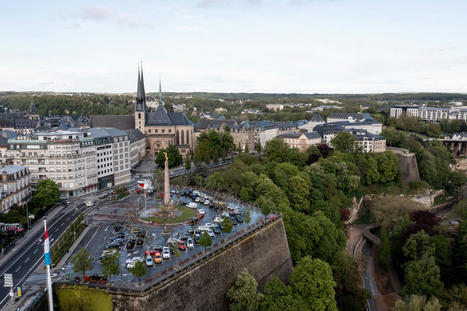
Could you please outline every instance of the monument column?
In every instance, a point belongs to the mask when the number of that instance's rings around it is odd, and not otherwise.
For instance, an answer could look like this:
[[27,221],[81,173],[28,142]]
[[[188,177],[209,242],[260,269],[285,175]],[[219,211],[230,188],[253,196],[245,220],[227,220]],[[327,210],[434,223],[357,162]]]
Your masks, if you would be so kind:
[[164,182],[164,205],[169,205],[171,197],[170,196],[170,188],[169,179],[168,160],[167,154],[168,153],[164,152],[165,158],[165,163]]

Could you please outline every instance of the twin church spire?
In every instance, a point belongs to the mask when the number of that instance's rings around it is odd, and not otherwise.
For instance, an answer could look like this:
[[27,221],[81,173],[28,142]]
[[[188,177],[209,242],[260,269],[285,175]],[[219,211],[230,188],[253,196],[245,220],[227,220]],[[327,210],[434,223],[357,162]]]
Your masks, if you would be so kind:
[[[147,111],[146,102],[146,98],[144,84],[144,80],[142,63],[141,62],[138,66],[138,80],[137,84],[136,103],[135,110],[138,111]],[[162,100],[161,81],[160,79],[159,81],[159,105],[163,104]]]

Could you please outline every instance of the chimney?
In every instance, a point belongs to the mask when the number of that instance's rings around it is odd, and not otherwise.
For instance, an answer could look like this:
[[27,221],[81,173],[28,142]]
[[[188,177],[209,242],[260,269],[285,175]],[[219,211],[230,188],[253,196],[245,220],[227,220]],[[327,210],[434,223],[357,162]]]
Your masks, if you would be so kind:
[[7,181],[7,173],[8,172],[4,171],[2,173],[2,181],[5,182]]

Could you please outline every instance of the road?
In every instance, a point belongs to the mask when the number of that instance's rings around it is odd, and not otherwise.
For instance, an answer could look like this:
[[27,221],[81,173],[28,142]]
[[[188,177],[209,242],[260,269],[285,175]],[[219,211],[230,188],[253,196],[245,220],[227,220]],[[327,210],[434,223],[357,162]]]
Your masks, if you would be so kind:
[[[26,244],[25,241],[18,241],[16,247],[11,251],[16,253],[9,262],[3,263],[0,267],[0,275],[4,275],[6,273],[13,274],[14,292],[18,286],[22,285],[39,265],[43,263],[43,231],[40,230],[41,234]],[[58,238],[87,207],[83,206],[77,209],[74,202],[67,207],[66,207],[52,219],[48,219],[48,232],[51,246],[53,246]],[[8,302],[10,289],[5,287],[0,287],[0,309]],[[40,221],[34,225],[42,225]],[[81,202],[77,199],[77,206]]]

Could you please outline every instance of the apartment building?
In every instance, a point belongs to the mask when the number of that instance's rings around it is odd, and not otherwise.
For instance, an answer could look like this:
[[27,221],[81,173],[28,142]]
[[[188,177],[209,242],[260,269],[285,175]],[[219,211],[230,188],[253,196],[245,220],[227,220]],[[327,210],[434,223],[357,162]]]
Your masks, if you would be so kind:
[[0,184],[0,204],[2,213],[8,212],[12,206],[17,205],[21,206],[28,202],[31,197],[31,175],[28,167],[11,165],[1,165],[0,170],[1,177]]
[[134,168],[141,160],[146,154],[147,143],[146,142],[146,137],[140,130],[136,129],[132,130],[129,130],[128,132],[130,136],[130,158],[131,168]]
[[97,190],[98,186],[97,180],[96,155],[96,147],[93,139],[87,132],[77,129],[75,130],[61,130],[50,132],[36,132],[30,135],[20,136],[8,140],[8,148],[6,152],[7,162],[16,165],[27,166],[31,174],[31,182],[34,184],[43,179],[50,179],[58,184],[60,191],[61,197],[68,197],[77,196]]
[[97,181],[99,189],[107,188],[129,182],[131,179],[130,168],[130,136],[128,132],[114,128],[91,128],[86,130],[92,139],[96,148]]
[[439,122],[442,120],[467,120],[467,107],[438,107],[416,106],[409,105],[405,106],[394,106],[390,108],[390,117],[399,118],[403,115],[410,117],[419,118],[424,121],[431,122]]
[[310,146],[317,145],[321,143],[321,136],[316,132],[299,133],[293,132],[282,134],[277,137],[286,143],[292,148],[296,148],[303,152],[307,150]]

